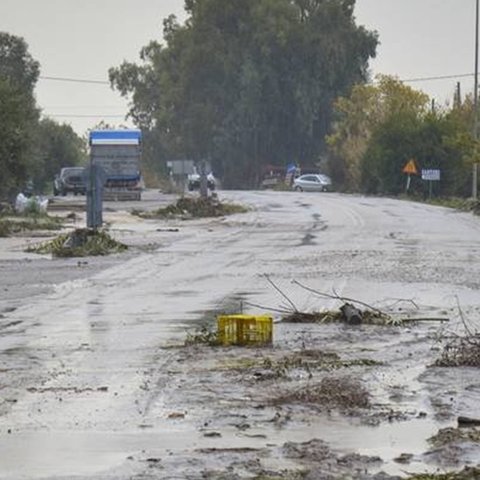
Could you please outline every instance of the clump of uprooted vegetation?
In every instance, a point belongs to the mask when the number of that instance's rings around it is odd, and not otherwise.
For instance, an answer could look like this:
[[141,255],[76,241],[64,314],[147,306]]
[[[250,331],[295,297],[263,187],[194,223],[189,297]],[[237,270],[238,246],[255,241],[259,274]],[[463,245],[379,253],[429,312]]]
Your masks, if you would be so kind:
[[185,346],[204,345],[212,346],[216,346],[220,345],[218,334],[218,332],[213,330],[206,326],[203,326],[193,332],[188,333],[184,343]]
[[128,247],[112,238],[107,232],[85,228],[81,228],[65,234],[60,235],[54,239],[35,246],[29,247],[27,251],[31,252],[45,254],[51,254],[57,257],[79,257],[105,255],[115,253],[119,253],[125,251]]
[[435,363],[436,366],[447,367],[460,367],[464,366],[473,367],[480,367],[480,333],[467,333],[466,335],[460,336],[454,336],[445,346],[439,359]]
[[476,329],[472,328],[471,322],[466,318],[459,303],[458,308],[459,317],[463,325],[463,329],[462,333],[455,333],[446,335],[441,339],[444,345],[440,356],[433,365],[441,367],[480,367],[480,334]]
[[465,467],[463,471],[457,472],[437,474],[419,474],[411,476],[406,480],[476,480],[480,478],[480,468],[476,467]]
[[429,443],[438,448],[446,445],[450,445],[454,443],[461,443],[468,442],[478,444],[480,443],[480,431],[477,427],[465,428],[455,428],[449,427],[440,430],[437,434],[430,438],[429,439]]
[[373,360],[364,358],[356,359],[342,359],[336,352],[327,352],[322,350],[308,349],[302,349],[302,350],[290,353],[279,358],[275,358],[270,356],[264,356],[252,358],[237,358],[224,364],[223,368],[247,374],[257,381],[287,379],[297,376],[312,378],[314,372],[321,371],[329,372],[344,368],[348,368],[358,366],[376,366],[382,364]]
[[241,205],[230,203],[221,202],[215,194],[208,197],[182,197],[175,203],[150,212],[138,211],[134,211],[133,213],[143,218],[181,218],[186,219],[193,218],[218,217],[240,213],[244,213],[249,210]]
[[384,325],[393,325],[400,324],[401,321],[393,318],[385,313],[378,310],[364,309],[360,309],[349,303],[345,303],[337,310],[329,310],[318,312],[295,312],[289,313],[282,317],[282,322],[293,323],[325,323],[344,322],[352,325],[359,324]]
[[348,377],[338,377],[326,377],[316,384],[308,384],[302,388],[286,392],[272,399],[272,404],[277,405],[297,403],[304,405],[310,405],[320,409],[330,409],[334,408],[342,410],[359,409],[365,409],[371,406],[369,393],[365,388],[358,380]]

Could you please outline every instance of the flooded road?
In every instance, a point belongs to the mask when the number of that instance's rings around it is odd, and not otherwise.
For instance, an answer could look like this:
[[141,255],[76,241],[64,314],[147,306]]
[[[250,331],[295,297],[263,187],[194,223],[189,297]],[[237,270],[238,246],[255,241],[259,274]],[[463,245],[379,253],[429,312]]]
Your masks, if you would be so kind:
[[[480,392],[477,368],[442,369],[430,367],[438,356],[442,337],[450,332],[461,332],[466,321],[472,330],[480,326],[480,219],[468,213],[397,200],[333,194],[278,192],[219,192],[219,198],[251,207],[247,213],[214,219],[190,220],[140,220],[114,204],[105,215],[114,236],[133,248],[127,254],[98,259],[53,259],[21,253],[24,241],[0,240],[0,479],[224,478],[218,472],[229,472],[245,479],[266,472],[297,472],[317,468],[339,476],[359,470],[367,479],[381,471],[391,475],[459,468],[480,463],[480,449],[469,443],[447,462],[444,455],[437,455],[426,440],[442,428],[455,426],[458,415],[476,416]],[[405,317],[448,317],[448,322],[417,322],[406,327],[275,324],[273,348],[243,349],[236,348],[182,347],[188,332],[204,324],[213,326],[218,311],[259,313],[263,310],[250,304],[280,308],[290,307],[265,278],[266,273],[302,311],[338,309],[338,300],[321,298],[291,282],[295,280],[317,291],[357,299],[379,308],[392,308]],[[327,406],[312,409],[294,403],[279,406],[271,400],[331,374],[360,379],[371,397],[368,412],[349,414]],[[325,350],[357,365],[347,369],[306,372],[296,369],[287,380],[251,381],[252,371],[239,365],[240,359],[274,362],[290,351]],[[301,443],[312,455],[294,455]],[[401,454],[408,454],[409,464],[395,462]],[[156,196],[150,193],[147,209],[155,205]],[[159,205],[166,200],[158,194]]]

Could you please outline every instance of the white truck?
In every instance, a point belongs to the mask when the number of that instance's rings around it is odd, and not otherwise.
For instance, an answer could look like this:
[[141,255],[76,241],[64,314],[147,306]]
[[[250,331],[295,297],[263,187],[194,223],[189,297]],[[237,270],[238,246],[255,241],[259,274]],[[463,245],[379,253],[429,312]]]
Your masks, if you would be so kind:
[[90,153],[90,160],[92,165],[100,166],[104,173],[104,179],[103,200],[141,200],[142,180],[140,168],[142,140],[141,131],[136,129],[120,129],[118,130],[92,130],[89,135]]

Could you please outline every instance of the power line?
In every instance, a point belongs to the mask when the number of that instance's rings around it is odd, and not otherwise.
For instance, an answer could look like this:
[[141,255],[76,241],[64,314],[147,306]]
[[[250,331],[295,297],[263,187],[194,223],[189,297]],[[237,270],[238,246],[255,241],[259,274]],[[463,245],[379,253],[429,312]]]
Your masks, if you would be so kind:
[[[416,82],[433,81],[471,77],[473,77],[474,73],[462,73],[464,74],[448,75],[444,75],[425,77],[421,77],[406,79],[400,79],[401,82],[410,83]],[[84,79],[68,77],[44,76],[40,76],[39,79],[46,80],[89,84],[106,85],[110,85],[110,83],[106,81],[88,79]],[[45,113],[46,116],[61,118],[95,118],[99,117],[108,118],[120,118],[124,119],[127,115],[115,114],[57,114],[53,113],[49,114]]]
[[116,109],[123,108],[120,106],[111,104],[107,105],[93,104],[84,104],[80,105],[78,104],[74,105],[72,104],[70,105],[66,104],[64,105],[44,105],[41,107],[45,110],[66,109],[96,109],[94,108]]
[[124,118],[127,116],[125,115],[117,114],[119,115],[108,114],[107,115],[101,114],[64,114],[44,113],[44,115],[48,117],[67,118],[94,118],[98,117],[107,118]]
[[70,82],[80,83],[93,84],[105,85],[109,85],[111,84],[107,81],[95,80],[88,79],[72,78],[67,77],[45,76],[39,76],[40,79],[45,80],[57,81]]
[[[464,73],[460,74],[448,75],[444,75],[425,77],[420,77],[408,79],[400,79],[400,81],[408,83],[413,82],[430,81],[434,81],[450,79],[463,78],[468,77],[472,77],[475,75],[472,73]],[[110,87],[110,82],[106,81],[89,79],[84,79],[69,77],[45,76],[38,77],[43,80],[57,81],[68,82],[81,83],[103,85],[109,85]]]
[[400,81],[407,83],[412,82],[428,81],[432,81],[448,79],[452,79],[468,77],[472,77],[475,75],[472,73],[465,73],[467,74],[448,75],[429,77],[423,77],[408,79],[401,79]]

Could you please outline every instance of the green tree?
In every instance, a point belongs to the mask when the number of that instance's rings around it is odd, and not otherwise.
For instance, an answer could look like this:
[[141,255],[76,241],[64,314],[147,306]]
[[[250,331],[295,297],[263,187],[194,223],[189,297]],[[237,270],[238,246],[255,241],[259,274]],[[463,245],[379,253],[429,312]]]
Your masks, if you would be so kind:
[[28,46],[23,38],[9,34],[5,32],[0,32],[0,77],[7,79],[19,90],[32,95],[40,72],[40,66],[38,61],[34,60],[28,51]]
[[30,56],[26,42],[21,38],[0,31],[0,106],[0,136],[0,199],[11,199],[25,183],[28,179],[33,162],[32,155],[33,141],[39,114],[33,93],[35,84],[39,74],[39,64]]
[[172,16],[164,21],[164,47],[154,41],[141,51],[142,65],[126,63],[109,71],[113,87],[132,99],[130,114],[139,127],[150,130],[157,143],[164,145],[163,155],[211,160],[222,173],[226,184],[232,186],[245,186],[257,183],[263,164],[283,165],[293,160],[310,163],[317,160],[325,147],[324,138],[330,126],[333,98],[345,94],[353,83],[365,80],[368,61],[375,54],[377,36],[354,23],[354,0],[199,0],[186,0],[186,9],[189,16],[185,24],[181,27]]
[[405,179],[402,170],[407,161],[413,158],[419,163],[419,139],[422,133],[422,120],[412,112],[403,111],[388,117],[375,129],[369,142],[361,164],[361,188],[368,193],[393,194],[400,194],[405,189]]
[[[456,102],[453,108],[431,109],[428,96],[405,85],[396,78],[381,76],[375,85],[356,85],[348,97],[339,98],[335,104],[336,120],[332,134],[327,138],[331,151],[331,168],[348,189],[355,191],[365,191],[369,193],[398,194],[404,191],[406,182],[402,169],[411,158],[415,159],[419,168],[440,169],[442,180],[437,186],[439,193],[446,195],[468,195],[471,165],[476,146],[472,139],[471,130],[473,114],[472,102],[469,98],[464,102]],[[413,177],[411,190],[421,194],[429,186],[418,177]]]
[[[405,189],[405,175],[402,175],[402,168],[409,159],[414,158],[420,169],[438,169],[441,173],[441,182],[435,184],[436,193],[445,196],[469,196],[471,187],[471,166],[474,147],[469,125],[461,121],[452,111],[427,113],[424,117],[417,117],[404,115],[392,116],[375,130],[363,159],[363,189],[372,193],[400,194]],[[426,195],[429,187],[428,183],[421,181],[420,177],[415,177],[410,191]]]
[[46,191],[50,186],[56,173],[63,167],[81,165],[85,164],[87,160],[87,147],[85,141],[75,133],[71,126],[64,124],[60,124],[49,118],[44,118],[39,122],[36,139],[35,158],[35,163],[32,169],[32,175],[36,189],[40,191]]
[[29,154],[31,150],[31,141],[37,119],[37,112],[34,106],[32,97],[14,88],[8,80],[0,77],[0,151],[0,200],[12,200],[15,194],[25,183],[29,175],[29,169],[32,163]]
[[[326,138],[330,148],[330,168],[337,181],[345,186],[347,190],[357,191],[362,188],[362,183],[367,182],[370,187],[381,184],[382,175],[386,172],[379,173],[382,168],[370,170],[372,178],[368,179],[368,170],[373,168],[372,161],[363,162],[368,148],[374,148],[371,144],[373,134],[380,135],[377,130],[387,124],[398,127],[403,123],[407,126],[410,119],[415,123],[417,118],[422,118],[428,111],[429,100],[428,96],[407,86],[397,79],[389,76],[378,76],[376,84],[360,85],[355,85],[348,96],[338,98],[335,103],[335,114],[336,118],[332,133]],[[401,154],[398,161],[402,162],[409,153]]]

